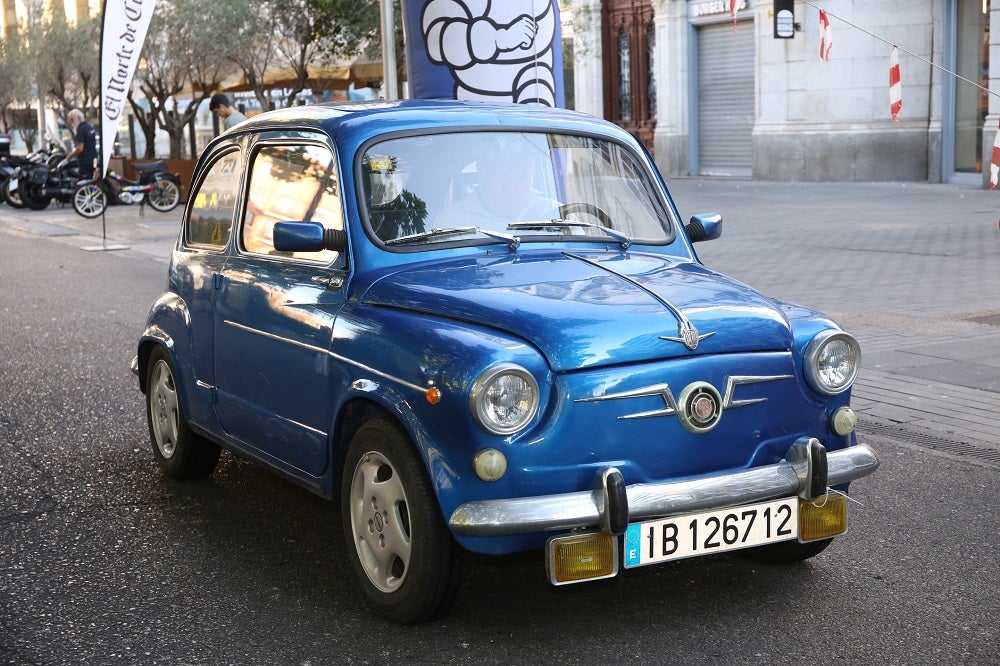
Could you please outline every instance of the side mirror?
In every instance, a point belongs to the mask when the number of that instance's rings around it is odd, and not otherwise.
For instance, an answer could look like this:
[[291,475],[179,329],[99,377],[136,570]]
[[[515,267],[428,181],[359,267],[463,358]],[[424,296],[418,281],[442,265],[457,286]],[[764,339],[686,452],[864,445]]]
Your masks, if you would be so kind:
[[684,227],[688,237],[692,243],[708,240],[714,240],[722,236],[722,214],[714,213],[704,213],[692,216],[689,223]]
[[343,251],[347,244],[347,236],[345,230],[325,229],[321,223],[307,221],[301,222],[282,221],[275,223],[273,230],[273,243],[276,250],[292,252],[319,252],[325,250]]

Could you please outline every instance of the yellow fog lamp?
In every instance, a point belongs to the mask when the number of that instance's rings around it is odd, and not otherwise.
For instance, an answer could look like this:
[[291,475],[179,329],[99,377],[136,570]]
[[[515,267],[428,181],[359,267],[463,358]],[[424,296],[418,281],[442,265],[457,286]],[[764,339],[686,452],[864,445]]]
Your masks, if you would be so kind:
[[829,538],[845,533],[847,529],[847,510],[845,497],[839,494],[831,493],[811,501],[800,500],[799,513],[799,541],[806,542]]
[[618,573],[618,539],[613,535],[601,532],[589,532],[561,536],[551,537],[546,544],[546,560],[548,573],[551,584],[561,585],[613,577]]

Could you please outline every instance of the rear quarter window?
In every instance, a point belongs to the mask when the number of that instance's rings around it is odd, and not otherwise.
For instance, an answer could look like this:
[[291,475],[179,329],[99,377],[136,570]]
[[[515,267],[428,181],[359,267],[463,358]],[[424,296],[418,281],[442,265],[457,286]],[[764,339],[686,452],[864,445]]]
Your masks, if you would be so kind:
[[240,152],[235,150],[223,154],[214,161],[196,187],[186,226],[186,239],[189,244],[208,248],[221,249],[226,246],[232,233],[234,214],[240,180]]

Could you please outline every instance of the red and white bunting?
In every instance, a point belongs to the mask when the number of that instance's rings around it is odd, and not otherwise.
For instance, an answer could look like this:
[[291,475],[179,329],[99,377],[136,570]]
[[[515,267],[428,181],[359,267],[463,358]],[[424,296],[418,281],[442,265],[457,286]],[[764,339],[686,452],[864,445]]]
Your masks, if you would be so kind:
[[902,106],[901,82],[899,61],[898,48],[893,46],[890,57],[889,84],[890,109],[893,121],[898,122],[898,115]]
[[819,13],[820,37],[819,55],[822,61],[829,61],[831,51],[833,43],[832,30],[826,11],[820,8]]
[[990,180],[990,189],[994,189],[1000,180],[1000,123],[998,123],[998,129],[993,146],[990,171],[991,175]]

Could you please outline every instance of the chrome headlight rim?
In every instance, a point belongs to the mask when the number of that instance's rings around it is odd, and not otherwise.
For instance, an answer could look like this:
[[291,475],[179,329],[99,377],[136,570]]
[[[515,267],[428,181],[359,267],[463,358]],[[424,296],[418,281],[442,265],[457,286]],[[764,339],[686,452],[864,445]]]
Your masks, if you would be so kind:
[[[533,375],[524,368],[514,363],[505,362],[493,365],[484,370],[474,381],[470,395],[469,405],[476,422],[487,431],[492,434],[504,436],[515,434],[525,428],[534,420],[539,408],[540,396],[538,384]],[[502,424],[491,418],[484,402],[487,392],[494,382],[504,376],[514,376],[526,383],[530,394],[530,404],[517,421],[507,425]]]
[[[805,364],[805,377],[811,388],[821,394],[831,396],[840,394],[850,389],[857,377],[860,367],[860,346],[855,338],[849,334],[839,330],[830,329],[817,334],[810,342],[806,349],[804,358]],[[846,342],[851,349],[851,353],[853,357],[853,365],[846,380],[835,386],[828,384],[822,380],[820,365],[823,353],[828,349],[830,344],[839,341]]]

